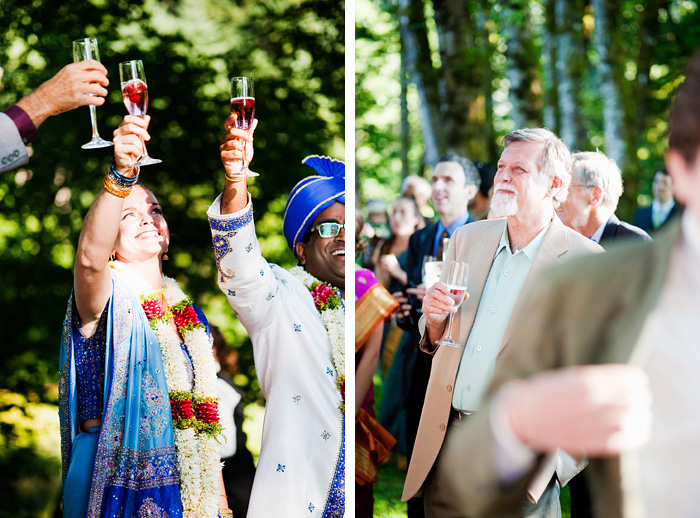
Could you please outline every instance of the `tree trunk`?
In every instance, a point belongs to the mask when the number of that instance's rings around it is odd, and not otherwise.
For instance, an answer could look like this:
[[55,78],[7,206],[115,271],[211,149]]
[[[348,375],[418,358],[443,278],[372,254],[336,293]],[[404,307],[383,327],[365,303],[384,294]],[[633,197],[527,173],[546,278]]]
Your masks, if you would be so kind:
[[557,69],[558,56],[557,45],[557,28],[555,12],[555,0],[545,0],[545,24],[543,38],[543,51],[542,55],[543,69],[544,101],[543,112],[543,125],[558,135],[561,131],[560,124],[561,117],[559,107],[559,99],[557,86],[559,82],[559,75]]
[[400,73],[400,85],[401,89],[400,96],[400,148],[401,174],[402,178],[406,178],[410,173],[410,168],[408,159],[408,155],[410,144],[410,131],[408,103],[407,104],[408,86],[409,84],[405,50],[402,45],[400,56],[401,60]]
[[439,157],[439,145],[440,139],[438,134],[441,122],[438,109],[439,105],[436,85],[435,72],[432,65],[422,0],[399,0],[398,20],[402,47],[405,51],[407,68],[410,79],[416,86],[420,103],[419,112],[419,117],[424,147],[424,155],[423,160],[425,164],[435,164]]
[[446,0],[433,0],[435,17],[440,47],[441,64],[440,83],[441,111],[445,148],[466,156],[471,159],[484,153],[485,143],[483,127],[485,120],[482,67],[484,57],[483,52],[475,43],[476,28],[474,24],[476,18],[471,16],[473,9],[478,9],[478,2]]
[[529,9],[523,7],[520,0],[508,0],[503,3],[501,30],[507,45],[505,54],[506,60],[506,76],[510,83],[509,98],[512,107],[511,114],[515,129],[527,127],[538,127],[541,123],[541,117],[542,105],[540,96],[542,88],[538,67],[538,58],[540,54],[534,42]]
[[626,158],[624,132],[624,123],[626,119],[620,90],[619,75],[615,73],[615,68],[620,61],[618,49],[614,41],[614,31],[619,25],[616,15],[621,12],[622,8],[619,0],[592,0],[595,19],[594,44],[600,61],[599,70],[599,90],[603,106],[603,128],[605,140],[605,151],[608,157],[612,158],[621,168],[627,162]]
[[490,31],[487,22],[492,19],[492,12],[489,0],[482,0],[480,9],[477,16],[477,32],[478,36],[477,47],[483,50],[484,57],[481,61],[483,79],[484,111],[485,117],[483,127],[483,132],[485,140],[485,149],[483,155],[475,157],[489,163],[495,163],[500,155],[500,146],[496,139],[496,134],[494,126],[493,84],[494,76],[491,66],[491,61],[495,50],[489,39]]
[[583,28],[582,24],[583,8],[583,0],[555,0],[555,16],[557,27],[557,37],[556,42],[558,49],[557,72],[559,77],[558,90],[560,113],[560,137],[572,150],[576,150],[585,140],[585,127],[581,111],[578,93],[581,89],[585,68],[585,49],[583,43]]

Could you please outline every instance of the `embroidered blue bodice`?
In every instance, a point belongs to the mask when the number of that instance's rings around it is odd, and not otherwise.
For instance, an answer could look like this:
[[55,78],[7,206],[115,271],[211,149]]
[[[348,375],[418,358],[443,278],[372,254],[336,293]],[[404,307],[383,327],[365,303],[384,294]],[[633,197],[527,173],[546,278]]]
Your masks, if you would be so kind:
[[78,408],[78,422],[81,423],[88,419],[102,419],[105,363],[106,337],[107,309],[106,308],[99,320],[96,332],[89,338],[85,338],[80,331],[80,324],[77,311],[73,312],[74,317],[73,321],[75,341],[75,363],[77,384]]

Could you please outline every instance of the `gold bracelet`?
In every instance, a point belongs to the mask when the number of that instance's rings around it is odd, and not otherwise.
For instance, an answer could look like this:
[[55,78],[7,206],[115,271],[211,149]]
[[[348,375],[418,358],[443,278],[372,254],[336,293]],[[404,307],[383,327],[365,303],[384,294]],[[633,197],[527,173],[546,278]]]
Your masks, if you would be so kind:
[[219,508],[218,511],[219,516],[223,518],[233,518],[233,513],[231,509],[229,508]]
[[226,180],[235,183],[245,180],[247,176],[245,175],[236,175],[235,174],[233,178],[225,174],[225,176]]
[[130,194],[132,187],[122,187],[120,186],[110,179],[110,177],[106,175],[103,179],[103,186],[107,192],[117,197],[122,198],[126,198]]

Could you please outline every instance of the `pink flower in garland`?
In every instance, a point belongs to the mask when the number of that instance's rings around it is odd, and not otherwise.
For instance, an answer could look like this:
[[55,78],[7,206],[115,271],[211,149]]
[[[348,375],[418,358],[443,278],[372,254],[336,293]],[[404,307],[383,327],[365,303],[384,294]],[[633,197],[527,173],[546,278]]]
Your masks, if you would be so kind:
[[197,403],[195,411],[197,420],[207,423],[218,423],[219,419],[218,408],[216,404],[208,401],[202,401]]
[[198,318],[195,310],[191,305],[187,305],[182,308],[173,311],[173,317],[176,327],[181,328],[187,328],[202,325]]
[[319,282],[317,282],[310,291],[315,303],[317,310],[324,311],[327,309],[333,309],[339,306],[339,298],[328,284]]
[[172,416],[175,421],[179,418],[184,419],[188,419],[194,416],[192,409],[192,399],[187,399],[175,400],[171,399],[171,410]]
[[162,318],[166,313],[162,303],[160,299],[155,297],[147,299],[142,302],[142,306],[149,321]]

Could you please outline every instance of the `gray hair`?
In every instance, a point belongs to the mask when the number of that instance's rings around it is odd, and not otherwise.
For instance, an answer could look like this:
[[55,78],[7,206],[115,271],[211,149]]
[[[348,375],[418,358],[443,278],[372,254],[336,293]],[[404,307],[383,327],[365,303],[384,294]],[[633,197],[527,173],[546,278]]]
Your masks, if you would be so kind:
[[603,192],[604,197],[603,206],[610,209],[614,212],[617,207],[619,199],[623,192],[623,184],[621,171],[614,160],[608,157],[600,151],[594,152],[581,152],[573,154],[573,174],[575,179],[582,185],[588,187],[600,187]]
[[511,132],[503,138],[503,146],[507,147],[514,142],[534,142],[542,144],[543,151],[537,163],[540,170],[540,175],[545,178],[560,178],[562,187],[553,195],[553,202],[555,209],[566,199],[571,180],[572,156],[566,144],[547,128],[524,128]]

